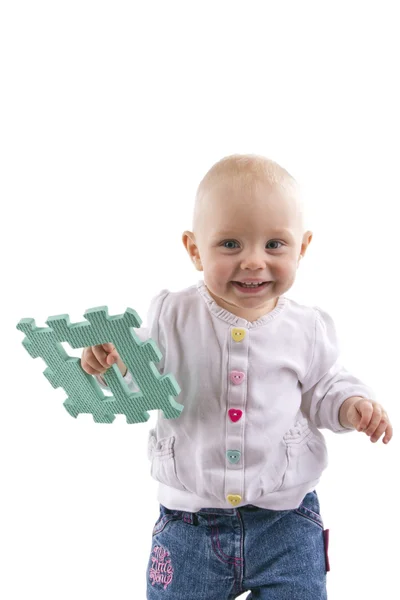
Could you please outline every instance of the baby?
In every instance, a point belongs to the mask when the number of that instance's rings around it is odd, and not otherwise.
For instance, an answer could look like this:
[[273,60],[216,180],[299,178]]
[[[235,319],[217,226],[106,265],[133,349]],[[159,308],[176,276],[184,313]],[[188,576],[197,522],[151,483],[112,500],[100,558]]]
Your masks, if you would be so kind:
[[[312,233],[305,230],[303,208],[297,183],[279,164],[258,155],[232,155],[221,160],[211,168],[199,185],[194,208],[193,231],[183,232],[183,243],[196,269],[204,273],[204,280],[179,292],[162,291],[152,300],[146,327],[134,330],[143,341],[151,337],[164,355],[158,366],[160,373],[173,373],[182,390],[176,400],[185,407],[178,419],[165,419],[159,410],[157,424],[149,433],[148,449],[152,475],[159,483],[160,513],[154,527],[147,573],[147,600],[231,600],[250,589],[247,599],[274,600],[326,600],[326,573],[329,569],[328,551],[328,530],[324,529],[315,487],[327,465],[326,443],[320,428],[343,434],[355,429],[365,432],[375,443],[384,433],[383,442],[388,444],[394,432],[384,408],[374,400],[370,389],[338,363],[339,350],[332,317],[319,308],[302,305],[284,295],[293,285],[299,264],[312,240]],[[137,390],[134,380],[111,343],[84,349],[81,366],[105,387],[101,374],[116,362],[130,389]]]

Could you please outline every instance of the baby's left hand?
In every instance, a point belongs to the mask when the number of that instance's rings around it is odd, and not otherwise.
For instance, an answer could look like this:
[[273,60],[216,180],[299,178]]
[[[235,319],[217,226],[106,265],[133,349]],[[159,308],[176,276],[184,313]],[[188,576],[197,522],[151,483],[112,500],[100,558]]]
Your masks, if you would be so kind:
[[372,400],[363,398],[358,398],[348,408],[346,416],[348,421],[359,431],[365,432],[366,435],[371,436],[371,442],[375,443],[384,432],[385,434],[383,441],[386,445],[391,439],[393,434],[393,429],[386,412],[380,404]]

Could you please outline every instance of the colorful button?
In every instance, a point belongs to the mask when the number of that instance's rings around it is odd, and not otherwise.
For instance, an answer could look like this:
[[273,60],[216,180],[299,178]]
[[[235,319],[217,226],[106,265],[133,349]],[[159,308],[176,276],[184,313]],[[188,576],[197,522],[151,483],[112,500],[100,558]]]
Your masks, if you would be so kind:
[[234,464],[238,462],[240,459],[241,452],[237,450],[228,450],[226,453],[229,462]]
[[231,332],[232,337],[235,342],[239,342],[243,340],[245,336],[246,332],[246,330],[242,328],[233,328]]
[[242,382],[245,376],[245,373],[237,371],[231,371],[230,376],[229,374],[230,380],[233,384],[238,385]]
[[234,506],[235,506],[241,502],[242,498],[240,495],[230,494],[228,495],[227,496],[227,500]]
[[228,412],[230,418],[232,422],[237,422],[241,417],[243,413],[242,412],[240,409],[229,409]]

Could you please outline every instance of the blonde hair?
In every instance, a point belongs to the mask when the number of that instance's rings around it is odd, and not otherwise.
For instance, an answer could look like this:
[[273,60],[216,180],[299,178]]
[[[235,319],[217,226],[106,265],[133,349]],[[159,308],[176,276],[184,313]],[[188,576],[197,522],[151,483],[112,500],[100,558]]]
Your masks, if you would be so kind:
[[223,158],[213,165],[205,175],[201,181],[197,189],[193,217],[193,232],[200,212],[201,199],[206,192],[214,185],[223,178],[227,177],[239,183],[245,187],[251,187],[257,182],[266,182],[273,187],[278,187],[294,196],[298,199],[301,215],[304,216],[304,208],[298,183],[289,172],[276,162],[264,156],[253,154],[233,154]]

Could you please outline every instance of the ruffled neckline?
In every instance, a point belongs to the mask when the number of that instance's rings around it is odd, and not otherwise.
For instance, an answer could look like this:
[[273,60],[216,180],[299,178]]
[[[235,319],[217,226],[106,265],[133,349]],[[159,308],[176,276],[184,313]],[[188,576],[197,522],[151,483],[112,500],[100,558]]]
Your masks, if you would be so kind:
[[274,309],[270,312],[254,321],[249,321],[243,318],[237,316],[220,306],[214,300],[209,293],[203,280],[199,280],[197,284],[197,290],[206,303],[211,313],[230,324],[250,329],[267,324],[278,316],[286,306],[289,300],[284,296],[280,296]]

